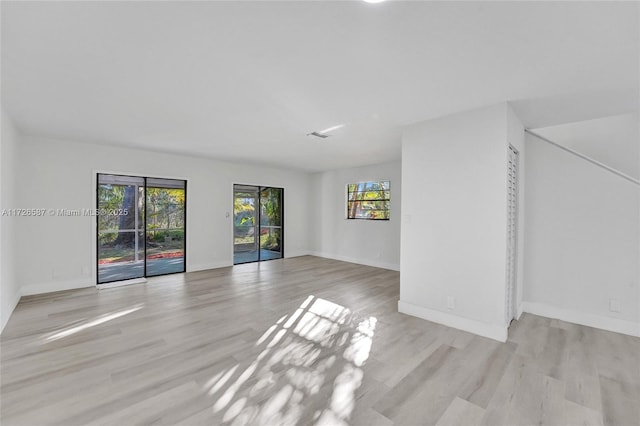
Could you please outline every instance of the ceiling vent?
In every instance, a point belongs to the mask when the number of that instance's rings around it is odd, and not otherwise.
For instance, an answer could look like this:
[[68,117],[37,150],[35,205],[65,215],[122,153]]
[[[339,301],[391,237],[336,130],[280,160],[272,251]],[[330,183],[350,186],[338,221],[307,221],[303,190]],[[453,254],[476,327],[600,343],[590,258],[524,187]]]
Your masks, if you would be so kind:
[[315,132],[308,133],[307,136],[313,136],[324,139],[329,137],[330,135],[314,131]]

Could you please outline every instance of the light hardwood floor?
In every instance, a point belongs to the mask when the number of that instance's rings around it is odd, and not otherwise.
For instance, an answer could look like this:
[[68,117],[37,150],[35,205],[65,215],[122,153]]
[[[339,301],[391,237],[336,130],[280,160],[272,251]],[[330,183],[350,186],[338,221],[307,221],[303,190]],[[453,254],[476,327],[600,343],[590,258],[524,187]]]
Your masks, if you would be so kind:
[[509,341],[503,344],[398,313],[399,273],[386,270],[308,256],[151,279],[148,284],[102,290],[84,289],[22,298],[1,338],[1,421],[3,425],[90,425],[169,424],[196,425],[234,424],[417,425],[512,425],[539,424],[562,425],[640,425],[640,339],[526,314],[511,327]]

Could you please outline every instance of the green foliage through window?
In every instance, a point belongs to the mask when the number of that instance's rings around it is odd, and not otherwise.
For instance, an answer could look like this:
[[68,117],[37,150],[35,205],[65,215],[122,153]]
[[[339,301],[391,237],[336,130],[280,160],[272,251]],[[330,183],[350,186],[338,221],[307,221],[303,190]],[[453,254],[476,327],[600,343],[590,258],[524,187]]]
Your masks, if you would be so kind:
[[362,182],[347,185],[347,219],[353,219],[384,220],[389,220],[390,214],[390,181],[378,181],[376,182]]

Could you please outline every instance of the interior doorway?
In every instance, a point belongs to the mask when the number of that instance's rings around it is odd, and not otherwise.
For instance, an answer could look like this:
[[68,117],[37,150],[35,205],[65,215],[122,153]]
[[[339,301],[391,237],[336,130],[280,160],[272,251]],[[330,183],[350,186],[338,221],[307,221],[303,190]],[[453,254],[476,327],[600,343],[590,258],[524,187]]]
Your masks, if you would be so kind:
[[284,194],[284,188],[234,184],[234,233],[233,237],[234,257],[234,264],[239,264],[284,258],[284,220],[283,216]]

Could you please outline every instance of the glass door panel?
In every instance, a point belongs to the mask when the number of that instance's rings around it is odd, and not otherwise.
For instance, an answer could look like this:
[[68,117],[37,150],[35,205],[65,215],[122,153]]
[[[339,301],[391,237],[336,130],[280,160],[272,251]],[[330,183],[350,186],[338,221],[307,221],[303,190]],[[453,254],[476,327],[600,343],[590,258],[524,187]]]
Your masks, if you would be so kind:
[[161,275],[185,271],[185,218],[186,182],[181,180],[146,178],[146,276]]
[[282,258],[282,188],[261,188],[260,205],[260,256],[261,260],[268,260]]
[[259,261],[258,240],[258,214],[259,194],[258,187],[243,185],[234,185],[234,264]]
[[249,185],[234,185],[234,264],[238,264],[266,260],[278,259],[283,257],[283,188],[264,187]]
[[145,252],[144,229],[142,211],[144,200],[144,178],[98,174],[97,205],[100,213],[97,217],[98,225],[97,257],[98,269],[98,284],[102,283],[144,277],[144,260]]

